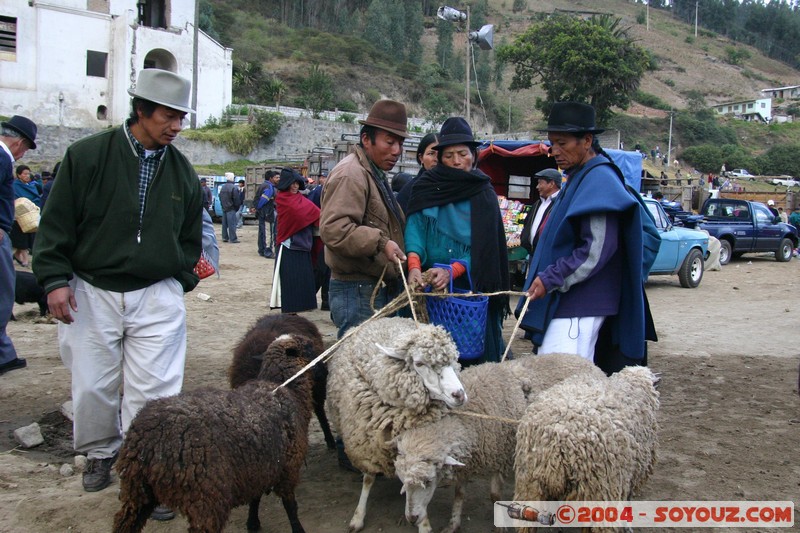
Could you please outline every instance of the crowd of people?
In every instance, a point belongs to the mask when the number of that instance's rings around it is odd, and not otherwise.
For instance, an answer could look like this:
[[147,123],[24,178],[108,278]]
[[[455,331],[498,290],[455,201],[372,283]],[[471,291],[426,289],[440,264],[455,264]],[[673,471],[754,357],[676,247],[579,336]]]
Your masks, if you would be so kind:
[[[5,330],[14,295],[14,265],[31,266],[58,326],[60,354],[72,377],[75,450],[89,457],[82,488],[96,492],[109,486],[111,466],[131,420],[148,399],[179,393],[182,387],[186,348],[185,294],[200,281],[194,269],[204,249],[209,250],[218,270],[216,237],[210,223],[213,196],[205,180],[199,180],[188,159],[173,145],[190,107],[191,82],[171,72],[149,68],[140,72],[131,96],[131,114],[123,124],[71,144],[49,183],[39,184],[25,165],[13,166],[29,149],[36,149],[36,124],[20,115],[2,123],[0,141],[0,374],[25,366]],[[318,291],[341,337],[401,293],[401,273],[420,290],[468,289],[489,294],[483,353],[467,365],[500,360],[505,349],[501,327],[511,311],[507,248],[502,217],[490,177],[477,168],[479,142],[464,117],[449,117],[438,132],[422,137],[417,152],[419,175],[388,179],[409,136],[405,104],[380,99],[361,123],[358,145],[308,192],[306,179],[291,167],[267,171],[251,202],[259,224],[258,255],[275,260],[270,307],[288,314],[316,309]],[[630,364],[646,364],[646,340],[655,338],[643,284],[658,245],[648,213],[598,142],[593,106],[561,101],[553,105],[546,130],[557,167],[535,173],[539,198],[525,222],[523,245],[530,254],[525,296],[513,305],[536,352],[577,352],[610,373]],[[244,204],[244,183],[228,173],[218,195],[223,211],[220,241],[235,245]],[[24,233],[14,218],[14,199],[25,198],[41,207],[49,196],[36,233]],[[170,519],[172,511],[159,505],[153,518]]]

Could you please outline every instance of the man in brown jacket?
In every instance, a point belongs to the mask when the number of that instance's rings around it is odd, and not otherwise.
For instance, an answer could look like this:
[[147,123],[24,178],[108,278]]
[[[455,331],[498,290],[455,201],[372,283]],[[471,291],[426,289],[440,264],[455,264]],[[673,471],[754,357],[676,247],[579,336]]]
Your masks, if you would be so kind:
[[[331,316],[340,337],[350,328],[358,325],[371,316],[370,297],[385,268],[384,280],[392,286],[399,276],[396,260],[405,261],[403,232],[406,220],[388,183],[386,172],[392,169],[401,155],[404,141],[408,136],[406,108],[402,103],[382,99],[374,104],[366,120],[361,121],[360,142],[353,152],[340,161],[331,171],[322,193],[320,223],[320,235],[325,245],[325,260],[331,271],[329,298]],[[376,295],[375,308],[383,307],[396,294],[384,287]]]

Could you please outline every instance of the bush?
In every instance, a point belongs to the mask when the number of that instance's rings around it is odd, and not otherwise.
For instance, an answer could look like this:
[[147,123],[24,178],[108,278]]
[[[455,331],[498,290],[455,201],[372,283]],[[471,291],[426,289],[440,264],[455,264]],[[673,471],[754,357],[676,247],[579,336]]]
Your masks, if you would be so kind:
[[756,159],[760,169],[760,173],[767,175],[783,175],[800,176],[800,145],[782,145],[771,147],[767,152],[761,155]]
[[339,122],[351,124],[354,124],[356,120],[356,115],[347,113],[343,113],[338,116],[337,115],[336,121]]
[[637,90],[634,94],[632,99],[637,102],[645,106],[668,111],[671,109],[670,105],[665,102],[658,97],[654,95]]
[[646,18],[647,18],[645,10],[642,10],[637,14],[636,19],[637,23],[641,25],[646,23]]
[[669,87],[674,88],[675,86],[675,82],[671,79],[667,79],[663,80],[663,83]]
[[259,111],[255,111],[254,115],[255,119],[252,126],[261,141],[267,144],[273,142],[277,134],[280,130],[286,119],[282,114],[275,112]]
[[685,38],[685,42],[688,44],[694,44],[695,40],[694,36],[693,36],[690,35]]
[[183,134],[186,138],[190,139],[207,141],[216,146],[224,146],[229,152],[242,155],[246,155],[254,150],[260,139],[260,137],[253,126],[248,124],[241,124],[229,128],[188,130]]

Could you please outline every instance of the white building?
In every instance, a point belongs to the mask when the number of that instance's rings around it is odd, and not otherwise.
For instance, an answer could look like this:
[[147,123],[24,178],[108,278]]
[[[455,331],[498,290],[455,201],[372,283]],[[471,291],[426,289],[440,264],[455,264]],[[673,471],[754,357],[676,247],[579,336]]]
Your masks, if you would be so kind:
[[154,67],[172,71],[193,81],[193,98],[196,102],[197,124],[202,125],[211,116],[219,116],[232,99],[232,49],[226,48],[195,27],[195,0],[0,0],[0,115],[23,114],[39,124],[94,128],[120,124],[130,113],[130,98],[126,91],[133,86],[141,69]]
[[772,98],[763,98],[759,99],[724,103],[712,106],[712,108],[720,114],[727,115],[733,115],[737,118],[749,121],[758,121],[768,123],[772,120]]
[[787,99],[800,97],[800,85],[794,85],[790,86],[764,89],[761,92],[768,96],[775,98]]

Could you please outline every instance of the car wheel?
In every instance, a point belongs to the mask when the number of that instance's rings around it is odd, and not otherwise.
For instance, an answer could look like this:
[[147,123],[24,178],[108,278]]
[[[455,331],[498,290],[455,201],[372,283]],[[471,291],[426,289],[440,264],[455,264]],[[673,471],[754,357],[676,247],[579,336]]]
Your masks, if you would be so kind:
[[696,288],[700,283],[702,279],[704,271],[704,262],[702,252],[695,247],[688,253],[683,262],[678,273],[680,283],[683,288]]
[[792,258],[793,250],[793,244],[791,240],[787,238],[783,238],[781,242],[779,247],[775,253],[776,260],[779,262],[788,262]]
[[730,242],[726,240],[721,240],[720,243],[721,246],[720,251],[720,264],[725,265],[729,263],[731,259],[732,255],[732,246]]

